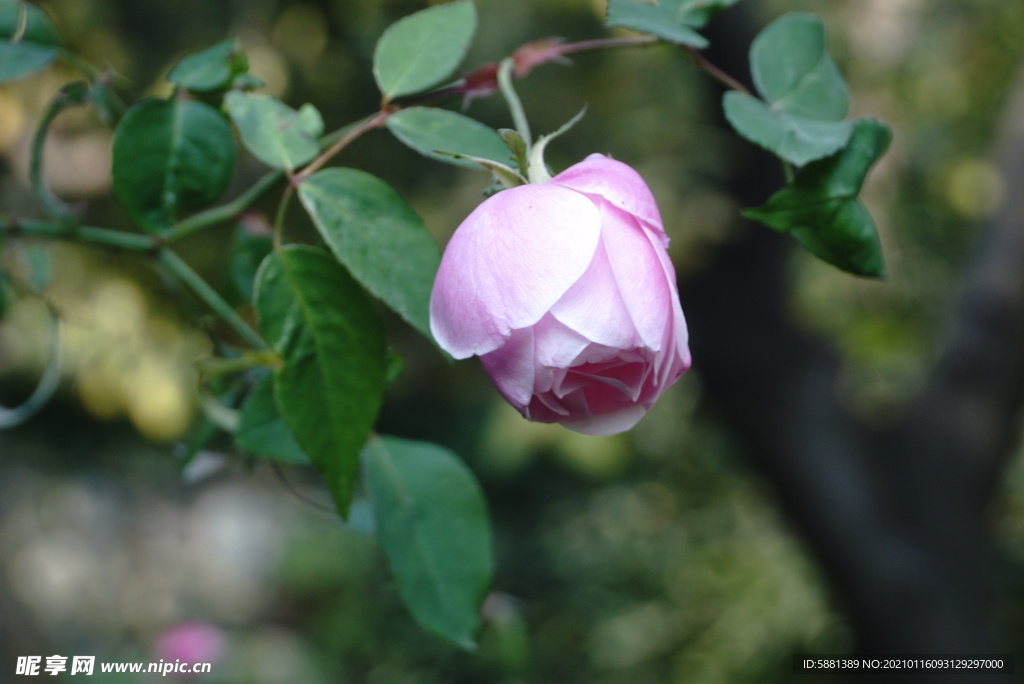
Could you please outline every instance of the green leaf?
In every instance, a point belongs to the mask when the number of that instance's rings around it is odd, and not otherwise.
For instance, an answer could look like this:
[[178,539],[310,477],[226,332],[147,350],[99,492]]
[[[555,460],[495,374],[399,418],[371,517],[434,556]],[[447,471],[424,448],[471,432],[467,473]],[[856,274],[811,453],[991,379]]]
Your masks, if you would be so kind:
[[788,114],[772,109],[762,101],[744,93],[729,91],[723,96],[723,106],[726,117],[735,130],[748,140],[774,153],[783,159],[799,166],[827,156],[842,148],[848,141],[853,130],[853,123],[849,121],[821,121]]
[[199,207],[211,203],[223,193],[232,178],[236,155],[232,132],[225,118],[209,105],[192,100],[147,99],[132,107],[121,120],[113,141],[113,180],[115,193],[128,212],[148,231],[158,232],[171,226],[180,211]]
[[670,8],[649,3],[642,0],[609,0],[605,25],[611,27],[623,27],[654,35],[669,42],[685,45],[698,49],[706,48],[709,43],[704,37],[682,22],[685,14],[679,15]]
[[798,172],[792,184],[776,193],[763,206],[745,211],[745,215],[778,230],[790,231],[803,246],[821,259],[854,274],[877,277],[883,277],[885,272],[881,248],[873,221],[857,198],[870,167],[886,151],[891,139],[891,132],[885,124],[873,119],[859,119],[854,122],[854,132],[846,147],[831,157],[809,164]]
[[292,170],[314,158],[320,151],[319,139],[323,132],[324,125],[320,114],[312,104],[305,104],[297,111],[273,97],[232,91],[225,98],[225,106],[240,134],[244,145],[253,155],[271,167]]
[[255,386],[242,406],[238,428],[235,438],[235,443],[244,450],[257,456],[289,464],[309,464],[309,459],[281,417],[275,398],[273,377],[268,375]]
[[756,87],[775,110],[796,116],[825,121],[840,121],[846,116],[849,106],[849,95],[844,82],[835,64],[825,51],[825,30],[820,18],[811,13],[790,13],[776,20],[761,31],[751,46],[750,55],[751,71]]
[[325,479],[340,515],[346,517],[358,469],[358,456],[376,418],[382,400],[387,362],[384,337],[376,311],[358,284],[328,253],[316,248],[295,245],[270,254],[262,264],[257,279],[256,311],[262,333],[284,362],[273,374],[276,403],[281,415],[295,439]]
[[510,152],[496,131],[474,119],[452,111],[427,107],[412,107],[397,112],[388,118],[386,126],[400,141],[422,154],[435,159],[462,166],[475,166],[474,162],[451,155],[461,155],[487,159],[508,165],[512,162]]
[[248,69],[247,57],[239,50],[236,39],[230,38],[202,51],[186,56],[176,63],[167,76],[167,80],[187,90],[198,92],[208,92],[230,88],[236,76],[246,73]]
[[372,175],[351,168],[331,168],[317,172],[300,185],[298,195],[318,230],[334,254],[362,285],[430,339],[429,322],[429,300],[434,278],[440,262],[440,250],[416,214],[389,185]]
[[404,601],[417,621],[427,629],[466,649],[474,649],[474,634],[478,626],[480,605],[490,584],[493,569],[489,523],[483,495],[472,473],[453,453],[437,445],[384,437],[371,439],[363,453],[365,483],[374,507],[378,536],[383,546]]
[[238,226],[229,247],[227,268],[231,283],[245,301],[252,301],[254,294],[254,282],[259,265],[270,252],[273,246],[273,240],[270,235],[252,234],[243,226]]
[[438,84],[451,75],[464,57],[476,29],[476,8],[470,0],[459,0],[414,13],[391,25],[382,35],[376,46],[373,59],[373,72],[379,87],[386,100],[423,91]]
[[685,24],[694,28],[702,28],[719,12],[736,4],[739,0],[661,0],[659,4],[670,11]]
[[32,3],[9,0],[0,0],[0,83],[16,79],[43,68],[56,58],[59,53],[59,40],[52,24],[44,12]]

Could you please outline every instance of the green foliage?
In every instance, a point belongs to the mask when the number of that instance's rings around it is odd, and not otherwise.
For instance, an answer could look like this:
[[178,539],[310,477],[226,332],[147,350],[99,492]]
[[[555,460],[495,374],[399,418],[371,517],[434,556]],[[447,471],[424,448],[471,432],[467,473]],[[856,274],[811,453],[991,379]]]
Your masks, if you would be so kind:
[[235,442],[238,447],[257,456],[284,463],[300,465],[309,463],[309,459],[281,417],[274,394],[274,384],[272,376],[268,375],[255,386],[248,397],[240,412],[238,429],[235,435]]
[[408,16],[390,26],[378,40],[373,59],[373,73],[385,100],[420,92],[437,85],[452,74],[464,57],[476,30],[476,8],[470,0],[458,0],[450,3],[426,9]]
[[719,12],[735,4],[740,0],[661,0],[660,5],[671,10],[678,16],[683,16],[686,24],[696,28],[702,28]]
[[234,235],[228,251],[227,269],[231,284],[243,299],[249,302],[253,301],[255,277],[259,266],[272,249],[273,241],[271,235],[255,235],[246,230],[243,226],[239,226]]
[[273,97],[233,91],[225,96],[225,106],[240,134],[243,144],[256,157],[271,167],[292,170],[314,158],[320,151],[319,137],[323,134],[324,125],[321,115],[313,105],[305,104],[297,111]]
[[743,137],[774,153],[784,160],[800,166],[833,153],[843,147],[849,139],[853,128],[851,121],[834,122],[817,120],[789,114],[773,109],[762,101],[744,93],[730,91],[723,96],[723,106],[727,120]]
[[365,482],[374,506],[378,537],[386,553],[404,602],[421,625],[466,649],[475,648],[474,635],[479,623],[479,606],[491,582],[492,556],[489,522],[482,492],[471,472],[452,452],[433,444],[384,437],[371,439],[363,453]]
[[[383,180],[354,168],[335,168],[291,174],[322,154],[316,169],[356,138],[383,124],[404,144],[427,157],[459,165],[482,164],[508,187],[527,182],[514,165],[535,182],[545,181],[544,146],[580,118],[532,144],[527,118],[510,82],[534,67],[578,50],[645,43],[632,38],[586,41],[573,46],[547,40],[527,44],[498,66],[486,65],[441,90],[463,59],[476,30],[476,6],[469,0],[437,5],[391,24],[375,46],[372,71],[383,96],[378,111],[325,137],[323,117],[310,103],[295,109],[273,97],[246,93],[258,83],[236,41],[229,39],[178,60],[166,76],[176,87],[172,99],[145,99],[125,112],[116,92],[124,83],[59,48],[52,24],[34,4],[0,0],[0,81],[18,78],[62,57],[87,79],[65,87],[42,117],[30,155],[32,190],[56,221],[0,217],[0,229],[19,241],[23,233],[131,250],[148,257],[193,292],[233,333],[213,345],[224,357],[203,360],[204,383],[227,407],[205,400],[208,421],[187,448],[190,457],[221,429],[233,431],[235,447],[259,458],[288,465],[313,465],[323,476],[340,515],[348,515],[361,466],[377,530],[405,604],[423,626],[463,648],[474,648],[482,599],[492,579],[491,540],[484,498],[471,473],[454,454],[436,445],[370,436],[387,386],[402,370],[403,358],[388,349],[372,294],[429,339],[429,299],[441,252],[413,209]],[[826,53],[823,23],[811,14],[790,14],[767,27],[750,48],[751,67],[760,100],[695,52],[709,43],[698,31],[737,0],[610,0],[606,24],[642,31],[684,47],[695,63],[734,89],[723,100],[727,118],[741,135],[800,167],[793,183],[747,214],[792,236],[818,257],[856,274],[882,275],[883,265],[875,227],[857,197],[867,172],[889,143],[889,129],[874,120],[844,121],[849,104],[846,86]],[[43,184],[42,153],[52,120],[70,106],[91,102],[105,121],[119,121],[113,143],[113,192],[146,234],[86,226]],[[227,299],[177,254],[177,242],[212,227],[231,228],[288,175],[292,184],[278,196],[277,225],[256,232],[238,227],[220,263],[219,282],[233,292]],[[483,95],[500,84],[518,131],[496,131],[463,114],[432,106],[445,97]],[[232,181],[237,153],[231,121],[247,151],[274,170],[227,202],[179,221],[181,213],[213,203]],[[288,244],[284,223],[295,190],[328,250]],[[48,261],[18,266],[18,278],[0,272],[0,313],[7,283],[21,290],[42,290],[48,283]],[[57,386],[61,371],[52,357],[38,391],[7,420],[19,422],[39,408]],[[263,337],[247,321],[252,301]],[[30,262],[36,252],[19,244],[16,255]],[[508,616],[500,606],[487,617],[495,624]],[[325,153],[321,140],[336,141]]]
[[389,185],[368,173],[348,168],[333,168],[317,172],[299,186],[299,196],[324,240],[338,259],[362,285],[429,338],[429,296],[440,260],[440,250],[416,214]]
[[420,107],[409,107],[388,117],[387,127],[399,140],[418,152],[434,159],[464,166],[476,166],[474,162],[462,157],[472,157],[492,160],[507,165],[512,162],[509,151],[496,131],[476,120],[455,112],[438,108]]
[[857,198],[869,169],[886,150],[891,139],[891,133],[886,125],[874,119],[860,119],[855,121],[854,132],[848,145],[841,151],[828,158],[809,164],[799,171],[792,185],[774,194],[764,206],[745,211],[746,215],[776,229],[788,231],[806,248],[820,258],[842,269],[858,275],[881,277],[885,272],[881,249],[874,223]]
[[120,122],[115,134],[113,146],[113,179],[115,192],[126,209],[148,232],[160,232],[170,227],[180,211],[200,207],[216,200],[225,190],[233,175],[236,154],[233,136],[227,121],[218,111],[203,103],[184,99],[147,99],[132,107]]
[[[300,446],[324,477],[341,517],[347,516],[358,468],[358,455],[376,418],[382,400],[387,363],[385,340],[375,311],[359,285],[327,252],[309,246],[288,246],[269,255],[259,270],[255,303],[262,333],[284,362],[274,372],[274,393],[282,418]],[[256,414],[266,417],[265,403]]]
[[52,24],[43,11],[33,4],[14,0],[0,0],[0,83],[16,79],[27,75],[44,67],[54,60],[60,53],[59,40]]
[[167,76],[167,80],[187,90],[197,92],[208,92],[228,89],[236,78],[248,71],[248,58],[239,48],[236,40],[232,37],[202,51],[186,56],[176,63]]
[[606,23],[610,27],[623,27],[654,35],[666,41],[699,49],[707,47],[709,42],[688,24],[686,6],[690,3],[674,3],[679,6],[671,8],[672,3],[653,4],[642,0],[609,0]]
[[767,26],[756,38],[750,50],[750,65],[755,84],[768,105],[747,94],[734,92],[726,93],[723,103],[727,119],[742,136],[794,164],[801,165],[834,153],[846,144],[852,131],[852,123],[843,120],[849,108],[849,97],[845,84],[834,63],[825,51],[825,36],[823,24],[815,14],[793,13],[784,16]]

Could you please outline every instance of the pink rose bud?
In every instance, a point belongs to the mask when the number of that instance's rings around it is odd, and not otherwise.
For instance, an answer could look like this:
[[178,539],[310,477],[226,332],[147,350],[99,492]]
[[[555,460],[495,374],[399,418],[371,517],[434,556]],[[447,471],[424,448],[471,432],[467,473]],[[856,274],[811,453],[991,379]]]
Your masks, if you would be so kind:
[[664,391],[690,366],[687,329],[679,301],[674,271],[666,251],[668,242],[653,195],[639,175],[626,164],[595,154],[545,183],[512,187],[488,198],[457,228],[444,253],[431,297],[431,329],[439,345],[459,360],[477,354],[501,394],[530,421],[557,422],[584,434],[607,435],[631,429]]

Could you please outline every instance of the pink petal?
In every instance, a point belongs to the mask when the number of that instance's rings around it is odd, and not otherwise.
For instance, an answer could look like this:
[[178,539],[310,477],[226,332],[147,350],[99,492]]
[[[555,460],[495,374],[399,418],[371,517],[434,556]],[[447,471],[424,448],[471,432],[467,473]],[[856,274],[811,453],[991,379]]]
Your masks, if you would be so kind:
[[678,310],[678,300],[673,301],[674,271],[665,251],[655,237],[641,227],[634,218],[603,201],[598,201],[602,216],[602,240],[609,259],[616,286],[628,312],[634,328],[644,346],[655,351],[663,349],[666,328],[671,324],[674,306]]
[[499,391],[508,402],[521,411],[529,405],[534,391],[535,375],[534,333],[532,328],[511,331],[508,340],[503,346],[480,357],[481,363]]
[[[590,265],[585,273],[552,307],[551,314],[566,327],[595,343],[618,349],[632,348],[640,344],[641,340],[628,308],[621,295],[619,285],[602,237]],[[644,238],[642,245],[638,239],[635,246],[649,251]]]
[[633,404],[626,406],[616,412],[599,415],[588,416],[577,420],[562,422],[565,427],[583,434],[595,436],[606,436],[616,434],[630,429],[635,426],[646,413],[646,409],[642,406]]
[[521,186],[503,191],[486,200],[462,223],[449,242],[439,268],[431,298],[431,330],[439,344],[456,358],[485,354],[501,346],[513,330],[534,325],[585,272],[594,254],[600,235],[600,215],[591,201],[578,193],[555,184]]
[[603,197],[615,206],[642,219],[652,225],[660,234],[664,235],[663,224],[655,201],[648,187],[639,174],[628,165],[600,154],[591,154],[585,160],[570,167],[553,178],[551,182],[591,195]]

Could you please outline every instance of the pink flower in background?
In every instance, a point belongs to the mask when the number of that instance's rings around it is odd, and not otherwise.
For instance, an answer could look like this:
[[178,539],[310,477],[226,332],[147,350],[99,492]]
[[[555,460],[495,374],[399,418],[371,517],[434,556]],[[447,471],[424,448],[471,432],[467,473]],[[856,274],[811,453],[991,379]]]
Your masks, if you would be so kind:
[[222,630],[211,624],[200,621],[186,621],[173,626],[159,635],[154,646],[155,656],[170,664],[179,660],[183,663],[217,663],[221,657],[226,645],[226,640]]
[[459,227],[446,247],[431,297],[431,329],[440,346],[460,360],[477,354],[501,394],[529,420],[558,423],[584,434],[607,435],[631,429],[660,396],[690,365],[686,324],[679,302],[674,270],[666,252],[668,241],[653,197],[641,177],[626,164],[595,154],[543,184],[525,185],[504,190],[483,202]]

